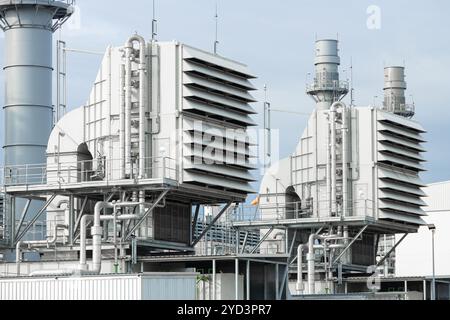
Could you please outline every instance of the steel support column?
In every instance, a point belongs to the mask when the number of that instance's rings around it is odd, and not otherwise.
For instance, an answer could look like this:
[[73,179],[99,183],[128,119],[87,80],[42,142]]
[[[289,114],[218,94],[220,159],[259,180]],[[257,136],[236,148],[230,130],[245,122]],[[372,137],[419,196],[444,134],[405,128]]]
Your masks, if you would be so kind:
[[217,288],[216,277],[216,261],[217,260],[213,259],[212,264],[212,298],[214,302],[217,298]]
[[245,263],[247,263],[246,268],[246,297],[247,301],[250,301],[251,299],[251,289],[250,287],[251,283],[251,272],[250,274],[251,266],[251,261],[249,260]]
[[238,301],[239,301],[239,259],[235,259],[235,300]]
[[75,203],[75,197],[72,195],[70,195],[69,200],[69,224],[68,228],[69,236],[69,243],[72,247],[74,243],[74,237],[75,217],[75,213],[74,209]]

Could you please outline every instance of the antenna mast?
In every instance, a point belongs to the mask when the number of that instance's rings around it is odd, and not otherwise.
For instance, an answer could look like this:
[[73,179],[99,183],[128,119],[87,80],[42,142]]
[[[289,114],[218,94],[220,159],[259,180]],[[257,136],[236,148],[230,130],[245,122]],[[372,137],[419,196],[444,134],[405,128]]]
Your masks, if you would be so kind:
[[354,106],[354,101],[355,103],[354,96],[354,85],[353,68],[353,60],[351,56],[350,69],[350,90],[351,106]]
[[267,92],[268,90],[267,85],[264,85],[264,96],[265,94],[264,101],[264,144],[264,173],[271,167],[272,157],[272,153],[271,138],[272,134],[271,125],[271,105],[267,97]]
[[156,18],[156,9],[155,0],[153,0],[153,11],[152,28],[152,41],[156,41],[157,33],[157,22],[158,22]]
[[217,54],[218,52],[218,47],[219,43],[218,38],[218,24],[219,20],[218,7],[218,1],[216,1],[215,12],[215,33],[214,50],[214,54]]

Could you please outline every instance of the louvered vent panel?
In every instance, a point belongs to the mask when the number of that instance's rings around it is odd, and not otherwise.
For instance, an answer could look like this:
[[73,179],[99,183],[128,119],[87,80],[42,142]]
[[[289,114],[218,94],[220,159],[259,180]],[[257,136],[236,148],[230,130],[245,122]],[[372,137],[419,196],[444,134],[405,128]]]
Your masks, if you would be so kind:
[[256,102],[251,93],[255,88],[250,81],[253,77],[244,65],[189,47],[185,47],[183,53],[183,121],[184,133],[183,137],[184,171],[184,182],[245,195],[253,190],[250,184],[255,180],[251,173],[254,168],[254,158],[250,151],[254,143],[248,139],[247,128],[256,124],[250,116],[256,113],[250,104]]
[[426,205],[422,198],[426,196],[421,188],[424,187],[419,175],[424,169],[423,164],[425,161],[422,153],[425,151],[422,145],[425,141],[422,135],[425,132],[421,126],[413,121],[380,111],[378,114],[378,122],[377,126],[378,130],[378,175],[379,179],[378,186],[379,207],[380,211],[380,218],[383,219],[407,224],[420,225],[424,224],[422,217],[426,215],[422,208]]

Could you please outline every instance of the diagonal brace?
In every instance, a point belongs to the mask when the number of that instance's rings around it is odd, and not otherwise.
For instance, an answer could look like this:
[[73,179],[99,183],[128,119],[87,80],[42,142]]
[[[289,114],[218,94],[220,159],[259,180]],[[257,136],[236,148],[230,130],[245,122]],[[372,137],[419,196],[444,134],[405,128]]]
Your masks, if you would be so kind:
[[195,235],[197,224],[200,210],[200,206],[199,203],[196,207],[195,213],[192,224],[192,236],[191,241],[192,241]]
[[383,264],[396,249],[403,241],[408,235],[409,234],[404,234],[403,236],[393,247],[378,263],[376,266],[377,268]]
[[29,198],[23,210],[19,223],[17,228],[16,235],[19,234],[20,231],[24,222],[31,204],[32,200],[30,199]]
[[262,244],[263,243],[264,243],[273,231],[275,228],[272,226],[270,229],[263,237],[253,249],[250,253],[250,254],[254,254],[259,248]]
[[366,225],[360,231],[347,246],[333,262],[332,266],[333,265],[335,265],[343,256],[351,247],[359,238],[367,229],[370,226]]
[[158,205],[164,198],[168,193],[170,190],[168,189],[163,191],[153,204],[151,205],[140,219],[133,228],[129,231],[127,237],[126,235],[125,241],[128,241],[136,230],[137,230]]
[[56,197],[56,194],[53,194],[47,201],[41,209],[36,215],[30,222],[24,230],[15,240],[15,242],[16,244],[23,239],[23,238],[27,233],[34,225],[37,221],[39,219]]
[[219,213],[213,220],[205,229],[202,233],[196,240],[192,242],[191,246],[193,247],[199,243],[202,239],[209,231],[221,217],[231,206],[233,203],[234,202],[229,202]]

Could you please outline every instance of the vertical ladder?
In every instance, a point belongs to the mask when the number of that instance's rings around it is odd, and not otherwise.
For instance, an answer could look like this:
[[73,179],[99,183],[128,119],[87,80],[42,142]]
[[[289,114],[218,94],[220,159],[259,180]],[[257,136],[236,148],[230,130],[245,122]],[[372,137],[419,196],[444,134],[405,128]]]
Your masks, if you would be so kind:
[[55,124],[66,114],[67,108],[67,74],[66,51],[66,42],[59,40],[57,42],[57,82],[57,100],[55,114],[55,118],[54,120]]

